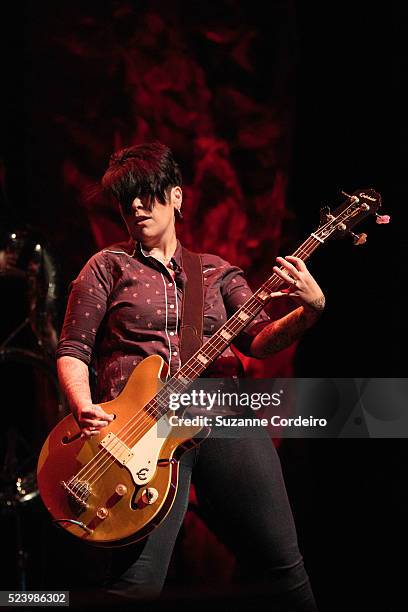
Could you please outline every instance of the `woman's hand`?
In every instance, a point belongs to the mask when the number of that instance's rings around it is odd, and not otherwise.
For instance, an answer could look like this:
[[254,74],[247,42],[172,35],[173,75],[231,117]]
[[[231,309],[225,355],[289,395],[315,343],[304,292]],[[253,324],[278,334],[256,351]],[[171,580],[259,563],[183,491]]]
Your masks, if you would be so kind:
[[114,419],[114,415],[106,413],[99,405],[90,404],[74,411],[76,417],[82,433],[82,437],[89,437],[93,435],[98,434],[101,429],[109,424]]
[[253,357],[261,359],[286,348],[301,338],[302,334],[316,322],[325,305],[325,297],[320,287],[308,270],[303,260],[294,256],[287,256],[286,258],[278,257],[277,261],[278,265],[273,268],[274,272],[287,284],[288,288],[278,289],[271,297],[278,297],[288,295],[293,298],[300,306],[283,317],[274,321],[259,331],[253,339],[251,346],[251,353]]
[[297,303],[310,310],[317,313],[322,312],[325,306],[325,297],[320,287],[308,270],[302,259],[294,256],[286,256],[285,258],[281,257],[277,257],[277,261],[280,267],[276,266],[273,267],[274,272],[288,284],[288,288],[281,291],[293,298]]

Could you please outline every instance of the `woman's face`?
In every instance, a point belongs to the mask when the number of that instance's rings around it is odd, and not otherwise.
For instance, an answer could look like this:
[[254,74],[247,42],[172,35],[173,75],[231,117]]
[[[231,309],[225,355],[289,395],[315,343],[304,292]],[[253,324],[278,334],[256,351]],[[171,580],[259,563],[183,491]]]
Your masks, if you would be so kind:
[[128,213],[121,208],[121,212],[131,237],[143,244],[151,243],[165,236],[170,235],[174,232],[174,220],[175,210],[180,208],[182,200],[182,191],[180,187],[174,187],[169,191],[166,203],[162,204],[155,200],[151,211],[144,207],[143,202],[138,198],[134,199]]

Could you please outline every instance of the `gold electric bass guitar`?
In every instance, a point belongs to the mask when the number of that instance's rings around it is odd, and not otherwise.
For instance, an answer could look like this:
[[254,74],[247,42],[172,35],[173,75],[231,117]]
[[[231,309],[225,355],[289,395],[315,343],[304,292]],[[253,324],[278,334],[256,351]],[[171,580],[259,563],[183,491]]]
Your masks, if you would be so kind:
[[[274,273],[247,301],[181,368],[174,376],[165,382],[166,364],[160,356],[153,355],[145,359],[135,368],[123,390],[117,398],[101,405],[105,411],[114,415],[114,420],[92,437],[84,439],[73,415],[67,416],[51,431],[40,453],[37,475],[40,494],[55,523],[82,540],[100,546],[114,547],[130,544],[146,536],[160,524],[171,509],[177,491],[179,460],[184,452],[198,444],[210,431],[197,428],[170,427],[169,393],[183,393],[227,347],[264,307],[284,282]],[[332,237],[352,236],[356,245],[365,242],[366,234],[355,235],[351,228],[368,215],[375,214],[379,223],[386,223],[390,217],[377,215],[381,202],[380,195],[372,189],[357,190],[353,195],[344,194],[345,200],[332,214],[327,207],[321,210],[320,225],[293,254],[305,261],[321,245]]]

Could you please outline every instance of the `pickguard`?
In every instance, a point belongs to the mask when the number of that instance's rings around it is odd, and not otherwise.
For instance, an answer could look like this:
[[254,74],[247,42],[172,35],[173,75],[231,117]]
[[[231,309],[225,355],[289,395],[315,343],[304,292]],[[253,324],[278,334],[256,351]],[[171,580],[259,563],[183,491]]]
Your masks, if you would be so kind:
[[165,414],[131,449],[133,453],[133,457],[126,463],[126,468],[129,470],[135,485],[144,485],[152,479],[155,473],[161,449],[166,439],[172,428],[169,423],[168,418]]

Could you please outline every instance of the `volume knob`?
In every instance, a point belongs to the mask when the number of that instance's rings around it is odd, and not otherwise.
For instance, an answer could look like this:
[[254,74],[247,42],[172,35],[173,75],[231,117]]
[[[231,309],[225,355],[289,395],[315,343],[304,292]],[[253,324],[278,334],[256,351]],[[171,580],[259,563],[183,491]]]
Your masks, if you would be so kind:
[[109,513],[106,507],[100,507],[99,509],[98,507],[97,514],[98,518],[102,520],[106,519]]
[[116,486],[115,491],[118,494],[116,495],[122,496],[126,495],[127,491],[127,486],[121,483]]
[[157,490],[157,489],[150,487],[144,490],[142,494],[142,500],[145,504],[150,505],[154,503],[158,498],[159,494]]

